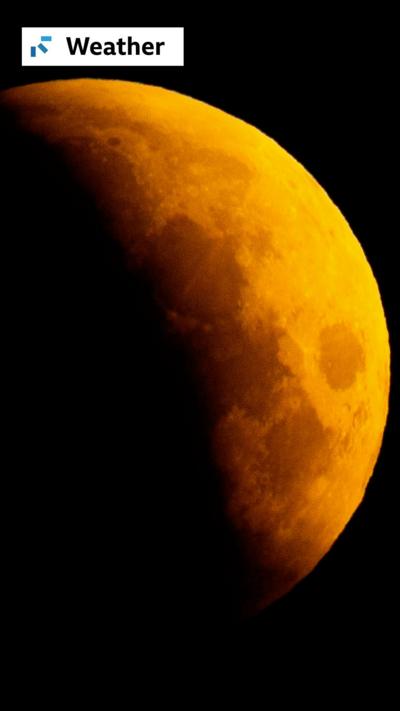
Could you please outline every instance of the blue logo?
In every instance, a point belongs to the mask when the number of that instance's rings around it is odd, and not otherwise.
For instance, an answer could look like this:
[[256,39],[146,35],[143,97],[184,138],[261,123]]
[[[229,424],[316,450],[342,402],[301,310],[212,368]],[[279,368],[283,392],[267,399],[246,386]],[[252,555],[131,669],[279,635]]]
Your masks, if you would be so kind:
[[51,42],[52,40],[52,36],[41,36],[41,42],[36,46],[31,46],[31,50],[30,55],[32,57],[36,57],[36,50],[39,49],[44,53],[48,53],[48,48],[42,43],[45,42]]

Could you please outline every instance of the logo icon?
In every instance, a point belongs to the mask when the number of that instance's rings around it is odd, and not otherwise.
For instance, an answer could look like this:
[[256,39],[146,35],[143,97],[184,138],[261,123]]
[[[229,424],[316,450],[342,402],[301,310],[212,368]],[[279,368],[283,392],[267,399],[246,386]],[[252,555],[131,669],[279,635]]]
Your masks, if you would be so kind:
[[45,42],[51,42],[52,40],[52,36],[46,35],[45,36],[41,36],[41,42],[36,46],[31,46],[30,55],[32,57],[36,57],[36,52],[38,48],[42,51],[40,52],[46,53],[48,52],[48,48],[42,43]]
[[44,25],[37,27],[21,27],[21,66],[39,67],[130,66],[184,66],[184,27],[52,27]]

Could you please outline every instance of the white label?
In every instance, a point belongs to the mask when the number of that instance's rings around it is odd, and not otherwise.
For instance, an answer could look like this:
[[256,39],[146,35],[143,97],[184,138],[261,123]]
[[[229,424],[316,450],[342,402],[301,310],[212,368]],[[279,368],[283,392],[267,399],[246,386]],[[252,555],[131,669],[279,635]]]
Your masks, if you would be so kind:
[[124,28],[87,27],[75,28],[25,27],[22,31],[22,66],[184,66],[184,28],[171,28],[167,27],[155,28]]

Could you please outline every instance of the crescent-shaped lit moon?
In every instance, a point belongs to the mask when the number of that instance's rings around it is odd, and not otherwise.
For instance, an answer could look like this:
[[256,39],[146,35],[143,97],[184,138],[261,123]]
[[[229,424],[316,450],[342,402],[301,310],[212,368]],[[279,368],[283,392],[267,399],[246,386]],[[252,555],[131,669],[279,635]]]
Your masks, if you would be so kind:
[[363,250],[343,216],[314,178],[277,143],[246,123],[204,103],[161,88],[120,81],[74,80],[35,84],[2,92],[1,105],[26,134],[37,136],[54,149],[95,202],[114,239],[122,246],[132,274],[145,274],[161,307],[170,338],[181,343],[191,364],[207,416],[207,435],[222,489],[226,519],[240,550],[242,571],[240,597],[244,614],[254,613],[288,591],[313,568],[332,545],[360,503],[378,456],[387,414],[389,385],[389,354],[388,335],[378,287]]

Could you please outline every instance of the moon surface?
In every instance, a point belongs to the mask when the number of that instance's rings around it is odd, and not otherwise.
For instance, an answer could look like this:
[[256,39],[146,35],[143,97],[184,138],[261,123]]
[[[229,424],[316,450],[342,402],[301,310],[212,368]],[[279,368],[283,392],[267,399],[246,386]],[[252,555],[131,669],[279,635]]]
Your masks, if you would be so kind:
[[35,137],[52,150],[92,201],[114,241],[122,248],[129,274],[148,283],[164,319],[165,338],[184,352],[194,378],[206,426],[206,435],[222,498],[224,519],[240,558],[240,576],[234,580],[242,614],[252,615],[283,595],[312,570],[335,541],[361,501],[378,456],[387,414],[389,385],[389,352],[388,335],[378,287],[361,247],[341,213],[314,178],[278,144],[257,129],[209,105],[165,89],[128,82],[82,79],[35,84],[5,91],[1,96],[2,111],[16,123],[21,134]]

